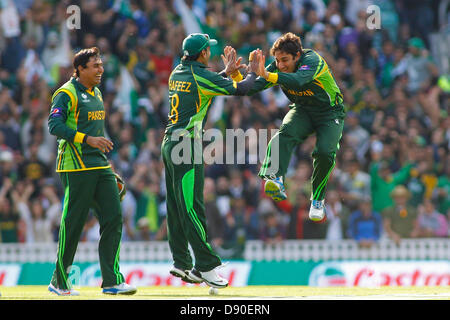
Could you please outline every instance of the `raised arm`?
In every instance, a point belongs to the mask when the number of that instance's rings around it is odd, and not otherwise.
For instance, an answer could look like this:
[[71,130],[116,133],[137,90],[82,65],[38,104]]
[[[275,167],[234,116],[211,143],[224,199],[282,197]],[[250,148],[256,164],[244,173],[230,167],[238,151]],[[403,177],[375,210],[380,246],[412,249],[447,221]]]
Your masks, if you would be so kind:
[[[221,55],[225,68],[220,74],[225,77],[230,76],[234,81],[238,82],[242,81],[243,78],[239,70],[240,69],[247,67],[245,64],[241,64],[242,59],[241,57],[237,58],[235,49],[230,46],[226,46],[224,50],[224,54]],[[260,56],[262,60],[261,64],[258,63],[257,67],[258,69],[254,71],[258,76],[249,90],[244,94],[249,96],[266,89],[275,85],[262,77],[264,73],[265,69],[269,72],[276,72],[276,67],[275,63],[268,65],[266,69],[264,66],[265,60],[263,55],[261,51]],[[256,53],[251,53],[249,59],[253,55]]]
[[249,90],[253,87],[256,79],[259,74],[262,54],[260,50],[258,49],[252,52],[254,58],[249,61],[248,73],[245,79],[241,81],[231,80],[225,77],[225,71],[218,73],[207,71],[202,74],[194,74],[195,80],[202,95],[210,97],[220,95],[228,95],[239,96],[246,95]]
[[279,84],[294,90],[300,90],[302,86],[312,81],[321,74],[321,72],[328,68],[325,64],[320,65],[319,63],[311,63],[313,64],[304,65],[299,67],[296,72],[289,73],[281,72],[272,72],[266,69],[262,76],[266,81],[271,83],[274,85]]

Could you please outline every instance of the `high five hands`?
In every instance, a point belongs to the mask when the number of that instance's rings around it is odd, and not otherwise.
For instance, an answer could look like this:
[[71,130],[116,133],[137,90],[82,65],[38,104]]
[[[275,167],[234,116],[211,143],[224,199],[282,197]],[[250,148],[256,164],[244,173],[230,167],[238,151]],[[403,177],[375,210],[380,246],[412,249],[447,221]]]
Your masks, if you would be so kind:
[[260,76],[264,76],[266,72],[265,67],[265,57],[260,49],[253,50],[249,56],[249,65],[242,64],[242,57],[237,58],[236,50],[230,46],[226,46],[224,49],[224,54],[220,55],[225,66],[225,71],[227,75],[231,75],[233,78],[239,71],[239,69],[247,69],[248,72],[254,72]]
[[239,57],[237,60],[237,55],[235,49],[230,46],[226,46],[224,49],[224,54],[221,55],[222,60],[225,66],[225,71],[228,77],[229,76],[231,75],[233,77],[237,75],[239,71],[239,69],[247,68],[246,64],[241,64],[242,58],[243,57]]
[[265,69],[265,57],[260,49],[256,49],[249,54],[249,59],[248,72],[253,72],[255,73],[259,76],[264,77],[267,71]]

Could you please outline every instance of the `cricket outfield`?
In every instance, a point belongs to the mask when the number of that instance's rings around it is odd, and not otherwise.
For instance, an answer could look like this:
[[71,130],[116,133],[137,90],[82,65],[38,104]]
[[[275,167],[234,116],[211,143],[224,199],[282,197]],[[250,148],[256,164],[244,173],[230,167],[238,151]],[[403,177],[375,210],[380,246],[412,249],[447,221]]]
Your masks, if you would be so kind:
[[76,289],[80,292],[80,296],[68,296],[62,297],[49,293],[46,286],[23,285],[10,287],[0,286],[0,300],[62,300],[66,299],[75,300],[100,300],[121,299],[142,300],[163,299],[161,300],[180,299],[203,300],[208,299],[241,300],[322,300],[450,300],[450,287],[441,286],[431,287],[376,287],[372,288],[350,287],[320,287],[298,286],[259,286],[231,287],[220,289],[218,295],[209,295],[207,287],[163,287],[159,286],[145,287],[138,287],[138,293],[132,296],[112,296],[103,294],[100,287],[81,287]]

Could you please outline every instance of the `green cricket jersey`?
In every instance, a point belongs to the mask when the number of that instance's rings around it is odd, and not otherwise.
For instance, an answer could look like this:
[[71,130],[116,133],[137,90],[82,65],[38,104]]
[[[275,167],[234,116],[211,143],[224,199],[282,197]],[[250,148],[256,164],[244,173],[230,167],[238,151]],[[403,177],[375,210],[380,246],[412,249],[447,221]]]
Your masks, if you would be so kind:
[[109,168],[110,165],[104,153],[98,149],[94,148],[83,142],[84,135],[95,136],[104,136],[104,132],[105,112],[101,93],[99,89],[95,87],[90,91],[74,78],[71,79],[53,93],[51,108],[48,120],[48,125],[50,133],[58,137],[58,153],[56,163],[56,172],[67,172]]
[[251,95],[257,92],[278,84],[291,102],[307,109],[320,112],[328,110],[332,107],[342,104],[343,97],[327,64],[323,58],[316,52],[310,49],[304,49],[302,54],[295,68],[296,72],[288,73],[279,72],[275,61],[267,66],[266,70],[271,73],[267,80],[261,77],[257,79],[253,89],[246,94]]
[[195,61],[182,61],[172,72],[169,78],[169,89],[170,111],[165,134],[172,134],[176,129],[184,129],[189,131],[192,137],[194,127],[198,130],[202,130],[207,118],[207,114],[213,98],[219,95],[235,95],[237,90],[237,82],[224,77],[217,73],[211,71],[202,63]]

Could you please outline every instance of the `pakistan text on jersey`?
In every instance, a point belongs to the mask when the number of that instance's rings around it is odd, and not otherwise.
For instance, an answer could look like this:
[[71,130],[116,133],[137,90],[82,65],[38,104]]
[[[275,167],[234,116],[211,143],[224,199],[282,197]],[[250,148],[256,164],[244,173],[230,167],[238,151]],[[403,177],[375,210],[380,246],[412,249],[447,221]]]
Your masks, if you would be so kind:
[[88,112],[88,121],[93,120],[104,120],[105,118],[105,111],[101,110],[100,111],[96,111]]
[[192,84],[191,82],[185,81],[179,81],[169,80],[169,90],[174,91],[186,92],[190,92],[190,88]]
[[288,92],[290,94],[300,96],[313,96],[314,94],[315,93],[310,90],[300,91],[296,91],[289,89]]

